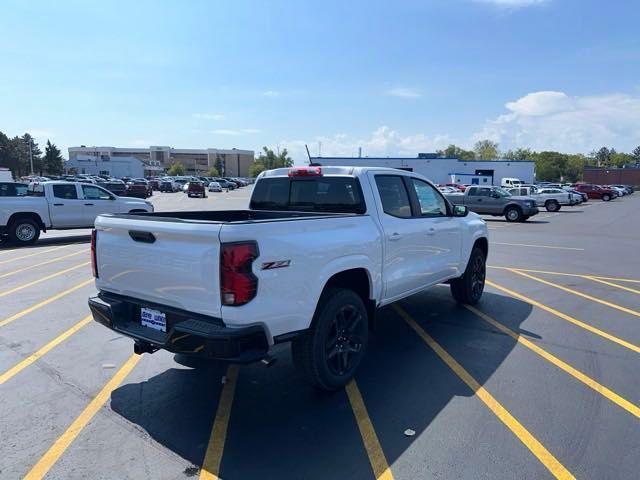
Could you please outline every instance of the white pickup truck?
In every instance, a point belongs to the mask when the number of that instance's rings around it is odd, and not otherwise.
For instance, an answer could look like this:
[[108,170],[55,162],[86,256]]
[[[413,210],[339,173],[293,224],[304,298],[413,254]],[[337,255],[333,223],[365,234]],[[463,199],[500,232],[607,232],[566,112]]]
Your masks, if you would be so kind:
[[25,245],[34,243],[38,240],[41,231],[58,229],[92,228],[97,215],[104,213],[124,213],[153,212],[153,204],[144,200],[117,196],[99,186],[77,182],[48,181],[29,185],[28,196],[0,198],[0,236],[6,236],[14,243]]
[[99,215],[92,238],[92,261],[99,295],[88,300],[94,319],[113,330],[133,338],[135,353],[153,352],[159,349],[244,364],[266,358],[272,345],[292,340],[293,359],[313,385],[326,390],[341,388],[352,377],[365,352],[376,309],[440,283],[449,282],[454,299],[472,305],[480,300],[484,287],[488,240],[486,222],[463,206],[452,206],[431,182],[414,173],[382,168],[309,166],[267,171],[258,176],[248,210],[224,211],[171,212],[134,215]]

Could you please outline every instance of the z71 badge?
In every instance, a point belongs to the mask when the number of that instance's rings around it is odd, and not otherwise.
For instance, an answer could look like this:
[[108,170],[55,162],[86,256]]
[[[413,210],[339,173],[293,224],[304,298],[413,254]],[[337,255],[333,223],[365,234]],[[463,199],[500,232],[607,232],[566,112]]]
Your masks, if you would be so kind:
[[283,260],[279,261],[267,262],[262,263],[261,269],[263,270],[267,270],[281,268],[289,267],[290,263],[290,260]]

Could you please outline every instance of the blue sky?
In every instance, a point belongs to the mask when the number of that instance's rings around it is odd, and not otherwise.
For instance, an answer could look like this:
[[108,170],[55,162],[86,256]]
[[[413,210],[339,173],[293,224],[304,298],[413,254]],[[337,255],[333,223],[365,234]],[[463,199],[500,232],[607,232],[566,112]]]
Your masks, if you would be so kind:
[[262,145],[288,147],[297,161],[303,161],[305,142],[315,155],[322,141],[322,155],[356,155],[360,145],[364,155],[413,155],[455,143],[469,148],[479,137],[497,140],[502,149],[520,147],[585,152],[604,145],[627,151],[640,144],[640,3],[628,1],[550,0],[314,1],[140,1],[64,2],[3,0],[0,21],[0,130],[12,136],[29,130],[42,142],[49,138],[63,148],[80,145],[206,147],[259,149]]

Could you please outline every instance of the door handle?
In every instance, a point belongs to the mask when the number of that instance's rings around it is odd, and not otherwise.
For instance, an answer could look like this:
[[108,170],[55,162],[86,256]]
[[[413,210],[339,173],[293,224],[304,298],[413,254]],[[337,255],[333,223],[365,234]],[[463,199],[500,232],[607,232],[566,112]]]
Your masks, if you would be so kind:
[[436,228],[432,227],[427,230],[426,235],[430,235],[428,236],[434,235],[436,230],[434,229]]
[[65,204],[61,203],[56,203],[52,205],[56,206],[62,206]]
[[389,236],[389,240],[392,241],[396,241],[400,239],[401,237],[401,235],[399,233],[395,232]]
[[95,204],[91,203],[86,203],[83,205],[88,206],[92,206]]

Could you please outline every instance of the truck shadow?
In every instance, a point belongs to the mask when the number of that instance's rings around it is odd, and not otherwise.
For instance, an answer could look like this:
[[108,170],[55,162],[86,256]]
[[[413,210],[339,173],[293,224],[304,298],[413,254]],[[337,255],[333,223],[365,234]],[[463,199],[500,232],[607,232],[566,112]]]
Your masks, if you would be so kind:
[[[242,367],[239,373],[220,472],[221,478],[326,478],[328,472],[332,478],[372,478],[373,474],[348,397],[344,391],[328,393],[318,391],[308,385],[292,364],[288,346],[275,347],[276,365],[269,367],[259,364]],[[357,383],[389,465],[394,464],[424,433],[428,438],[430,425],[456,397],[471,397],[474,393],[446,365],[400,316],[393,306],[382,309],[365,358],[357,376]],[[112,392],[111,409],[142,428],[156,441],[195,466],[202,464],[219,398],[226,365],[213,364],[206,368],[190,369],[180,368],[170,369],[142,383],[125,385]],[[453,302],[446,288],[436,288],[401,302],[401,307],[482,385],[492,376],[512,350],[516,341]],[[511,329],[525,336],[539,338],[536,334],[520,330],[520,325],[530,314],[531,306],[515,299],[486,292],[479,309],[503,312],[498,319]],[[445,448],[458,449],[457,438],[469,433],[462,431],[440,440]],[[416,432],[415,437],[406,437],[403,433],[408,427]],[[438,452],[429,451],[428,456],[437,457]]]
[[40,247],[53,246],[57,246],[77,244],[89,243],[91,238],[90,235],[68,235],[70,236],[48,238],[45,236],[38,240],[34,245],[24,246],[20,246],[4,240],[0,240],[0,251],[5,250],[18,250],[36,249]]

